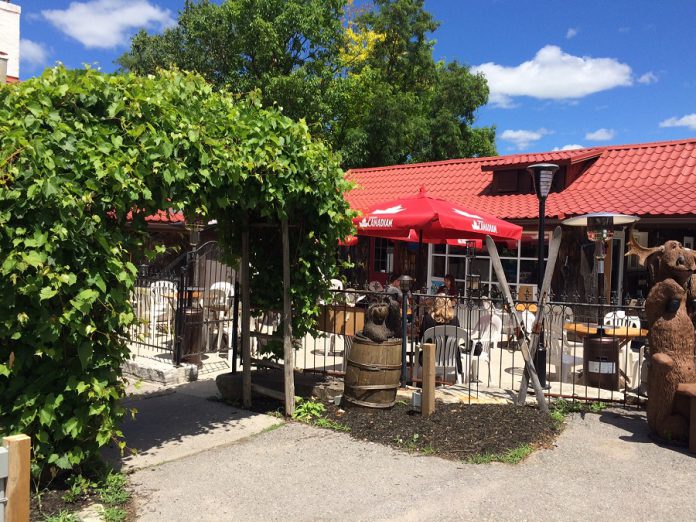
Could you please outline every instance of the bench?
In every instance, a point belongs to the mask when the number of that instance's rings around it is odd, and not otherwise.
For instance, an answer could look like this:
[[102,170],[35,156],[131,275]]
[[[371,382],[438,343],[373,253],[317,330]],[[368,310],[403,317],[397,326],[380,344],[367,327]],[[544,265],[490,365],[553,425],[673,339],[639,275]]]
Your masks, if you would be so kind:
[[689,444],[689,452],[696,453],[696,383],[680,383],[677,388],[677,394],[690,398],[690,421]]

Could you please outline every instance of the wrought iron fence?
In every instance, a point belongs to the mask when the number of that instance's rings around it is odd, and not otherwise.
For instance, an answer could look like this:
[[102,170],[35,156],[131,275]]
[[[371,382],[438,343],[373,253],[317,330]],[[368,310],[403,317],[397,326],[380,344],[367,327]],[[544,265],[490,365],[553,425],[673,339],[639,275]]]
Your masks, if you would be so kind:
[[[183,258],[180,266],[151,273],[143,266],[133,296],[133,306],[139,321],[131,332],[131,345],[136,353],[178,364],[185,362],[203,365],[218,361],[210,370],[230,369],[235,372],[240,362],[240,315],[239,293],[234,284],[234,271],[222,262],[217,244],[209,243]],[[543,309],[543,348],[535,363],[550,396],[633,404],[646,398],[648,348],[642,302],[580,303],[563,296],[550,302]],[[525,364],[520,349],[520,336],[511,314],[516,313],[528,331],[533,324],[537,305],[521,295],[511,312],[499,296],[454,296],[408,293],[407,298],[407,361],[411,383],[420,383],[420,345],[425,337],[436,343],[436,379],[441,384],[455,384],[475,398],[483,388],[511,391],[519,389]],[[353,335],[363,329],[368,304],[388,298],[386,291],[335,289],[329,300],[320,304],[320,315],[316,331],[294,341],[296,349],[295,366],[303,371],[342,376],[345,372]],[[250,327],[252,357],[256,366],[264,366],[263,359],[272,359],[270,343],[281,340],[278,312],[253,309]],[[404,295],[392,289],[391,298],[401,299]],[[434,328],[447,324],[445,329]]]
[[[645,400],[648,347],[642,303],[588,303],[554,300],[543,308],[543,348],[535,363],[547,386],[547,394],[551,396],[633,404]],[[507,306],[500,298],[476,295],[465,297],[408,293],[407,357],[411,382],[419,384],[419,354],[421,341],[428,333],[427,328],[445,324],[450,326],[440,330],[440,340],[430,332],[430,338],[442,344],[442,350],[438,344],[436,360],[437,382],[457,384],[474,397],[485,387],[512,391],[519,389],[524,367],[520,346],[519,332]],[[302,338],[295,365],[306,370],[336,375],[343,375],[351,344],[350,336],[362,328],[368,302],[385,298],[386,293],[358,290],[334,290],[332,302],[323,305],[317,335]],[[532,327],[537,309],[536,303],[517,299],[515,310],[528,331]],[[448,310],[433,321],[433,311],[447,301]],[[453,354],[451,348],[454,335],[459,353]]]
[[131,299],[137,322],[129,331],[130,349],[137,355],[177,364],[192,363],[211,371],[229,367],[236,359],[235,354],[237,338],[233,333],[237,328],[237,304],[235,300],[234,271],[223,262],[219,245],[215,242],[207,242],[193,251],[181,256],[165,267],[153,269],[159,264],[141,265]]

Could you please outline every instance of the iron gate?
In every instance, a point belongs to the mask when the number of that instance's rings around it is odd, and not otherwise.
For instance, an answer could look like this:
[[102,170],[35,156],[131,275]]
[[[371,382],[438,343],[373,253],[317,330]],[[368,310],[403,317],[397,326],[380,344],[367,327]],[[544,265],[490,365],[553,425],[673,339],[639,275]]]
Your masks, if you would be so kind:
[[191,251],[183,254],[162,268],[153,268],[162,264],[140,265],[134,291],[131,296],[133,308],[137,321],[130,329],[129,338],[131,350],[137,355],[175,364],[190,363],[202,367],[204,362],[207,370],[214,371],[235,365],[237,348],[237,336],[232,333],[237,331],[238,303],[236,297],[239,293],[235,287],[235,271],[223,262],[219,244],[213,240]]

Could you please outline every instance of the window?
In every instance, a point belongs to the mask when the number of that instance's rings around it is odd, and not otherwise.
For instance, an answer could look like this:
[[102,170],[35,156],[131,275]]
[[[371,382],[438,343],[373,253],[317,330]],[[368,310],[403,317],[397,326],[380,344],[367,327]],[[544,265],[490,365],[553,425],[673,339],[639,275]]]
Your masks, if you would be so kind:
[[[493,171],[492,182],[490,187],[492,194],[535,194],[532,178],[525,168],[508,168]],[[561,166],[554,176],[552,185],[551,192],[560,192],[565,188],[566,166]]]
[[[535,285],[537,277],[537,232],[533,230],[523,231],[521,242],[503,240],[496,243],[508,284],[515,289],[520,285]],[[436,281],[442,279],[446,273],[451,273],[459,286],[464,286],[467,273],[465,250],[460,247],[454,246],[434,245],[432,250],[430,278]],[[497,280],[491,265],[489,255],[484,246],[483,250],[477,250],[475,258],[471,260],[468,269],[468,275],[477,274],[480,278],[481,288],[484,294],[488,293]],[[547,253],[550,232],[546,232],[545,237],[545,256]]]
[[394,252],[394,248],[390,240],[379,238],[375,238],[374,243],[374,256],[373,271],[378,272],[389,272],[393,271]]

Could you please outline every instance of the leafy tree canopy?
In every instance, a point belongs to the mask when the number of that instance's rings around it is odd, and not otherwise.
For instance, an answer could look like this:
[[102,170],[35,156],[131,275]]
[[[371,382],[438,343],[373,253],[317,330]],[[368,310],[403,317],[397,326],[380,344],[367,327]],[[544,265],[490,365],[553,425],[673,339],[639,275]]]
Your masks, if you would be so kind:
[[495,155],[495,127],[473,128],[476,109],[488,102],[488,89],[484,76],[472,74],[466,66],[453,62],[436,62],[433,57],[433,41],[429,37],[439,25],[424,8],[422,0],[377,0],[365,7],[357,8],[349,0],[225,0],[219,5],[208,0],[188,0],[181,12],[176,26],[154,36],[142,31],[133,38],[130,50],[118,60],[123,69],[141,74],[153,73],[160,67],[174,66],[199,72],[218,88],[226,87],[237,93],[260,88],[264,106],[278,105],[293,119],[305,118],[315,135],[321,136],[341,153],[345,167],[360,167],[471,156]]
[[[246,214],[251,222],[277,223],[286,215],[291,226],[293,325],[300,338],[311,324],[326,281],[336,273],[335,245],[352,231],[351,213],[342,195],[349,188],[334,154],[321,142],[313,141],[305,124],[295,122],[275,109],[265,109],[253,99],[239,100],[223,90],[215,91],[203,78],[192,73],[164,72],[156,76],[104,75],[93,70],[69,71],[59,67],[18,85],[0,87],[0,278],[4,285],[0,297],[0,435],[21,432],[32,435],[36,471],[74,468],[97,454],[98,448],[121,436],[117,423],[124,413],[118,402],[124,392],[119,368],[129,353],[125,341],[129,326],[135,321],[130,298],[136,274],[128,253],[144,247],[144,216],[172,206],[189,216],[197,214],[217,219],[222,230],[221,241],[231,265],[240,254],[240,224]],[[274,310],[282,307],[281,241],[271,233],[251,233],[253,287],[260,289],[254,296]],[[325,278],[317,277],[316,266],[321,266]]]

